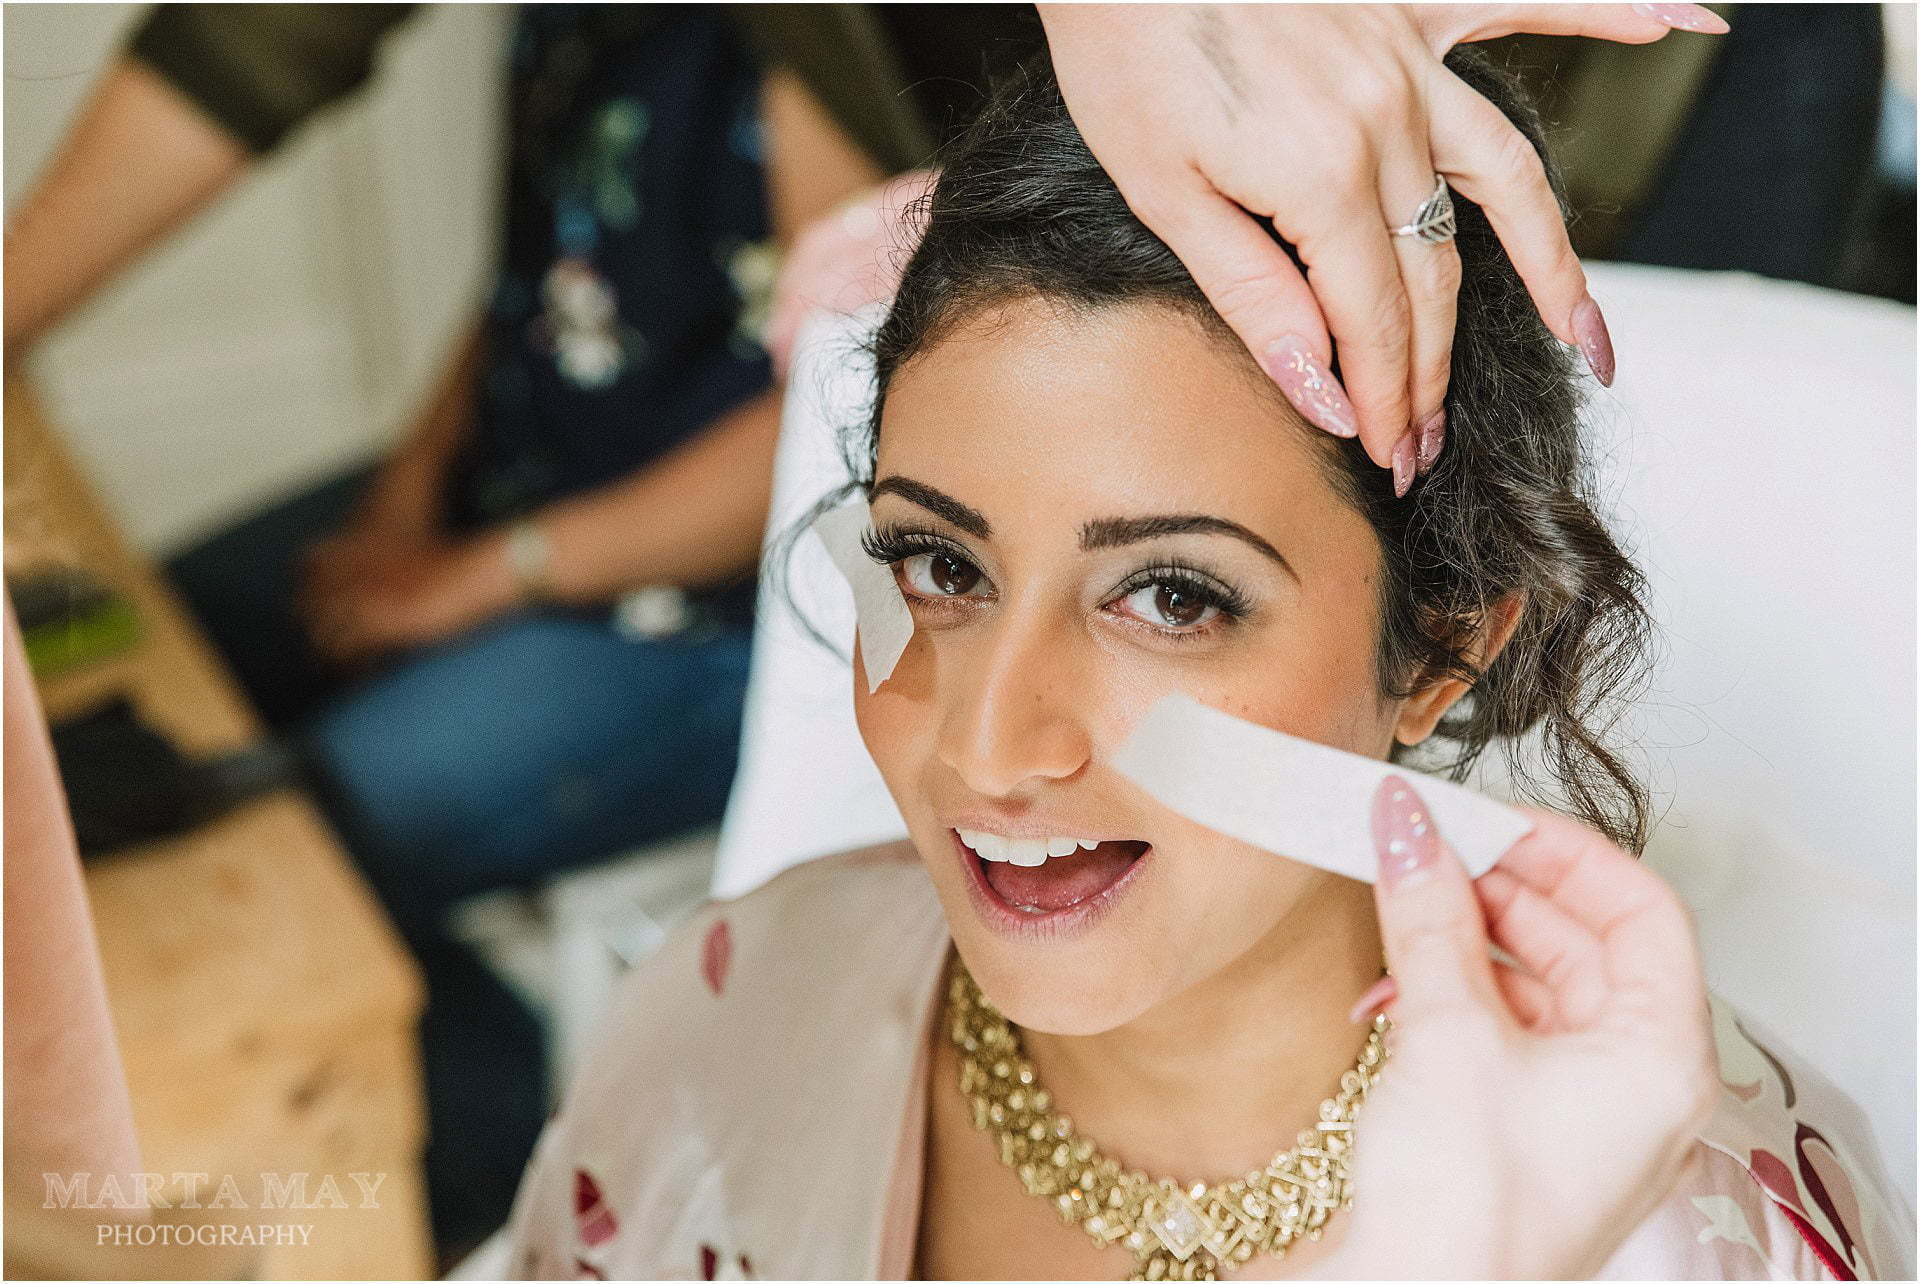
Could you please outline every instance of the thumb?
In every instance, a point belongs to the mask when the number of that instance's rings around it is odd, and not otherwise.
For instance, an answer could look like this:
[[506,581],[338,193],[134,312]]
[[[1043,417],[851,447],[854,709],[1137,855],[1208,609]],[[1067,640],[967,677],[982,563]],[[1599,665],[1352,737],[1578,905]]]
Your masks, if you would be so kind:
[[1452,849],[1444,843],[1423,800],[1403,777],[1389,774],[1374,795],[1372,833],[1381,868],[1374,892],[1388,964],[1398,988],[1397,1013],[1404,1015],[1422,1011],[1473,1008],[1502,1011],[1488,952],[1489,942],[1482,910],[1466,872]]

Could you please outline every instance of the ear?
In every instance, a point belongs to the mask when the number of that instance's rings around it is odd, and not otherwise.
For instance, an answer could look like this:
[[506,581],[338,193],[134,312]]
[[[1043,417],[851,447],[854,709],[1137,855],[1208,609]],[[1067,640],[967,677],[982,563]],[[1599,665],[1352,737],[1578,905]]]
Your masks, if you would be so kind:
[[[1395,740],[1408,746],[1417,745],[1429,737],[1442,717],[1469,689],[1469,683],[1451,677],[1431,682],[1406,698],[1395,726]],[[1475,667],[1483,672],[1502,651],[1514,632],[1523,612],[1526,595],[1517,591],[1502,598],[1490,608],[1477,637],[1465,654]]]

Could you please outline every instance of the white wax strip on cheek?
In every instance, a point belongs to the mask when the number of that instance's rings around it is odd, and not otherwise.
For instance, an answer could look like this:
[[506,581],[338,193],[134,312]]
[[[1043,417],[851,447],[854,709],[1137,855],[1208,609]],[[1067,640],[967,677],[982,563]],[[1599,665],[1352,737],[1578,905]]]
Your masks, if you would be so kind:
[[1254,724],[1175,693],[1161,699],[1150,709],[1111,759],[1114,767],[1164,806],[1208,828],[1288,858],[1366,882],[1376,881],[1379,860],[1372,841],[1373,796],[1381,780],[1392,773],[1407,780],[1426,804],[1441,837],[1455,850],[1471,877],[1479,877],[1534,826],[1521,812],[1471,791],[1430,776]]
[[820,515],[811,527],[852,589],[855,604],[860,652],[870,694],[890,676],[913,633],[913,618],[890,568],[875,563],[860,543],[871,523],[869,504],[858,499]]

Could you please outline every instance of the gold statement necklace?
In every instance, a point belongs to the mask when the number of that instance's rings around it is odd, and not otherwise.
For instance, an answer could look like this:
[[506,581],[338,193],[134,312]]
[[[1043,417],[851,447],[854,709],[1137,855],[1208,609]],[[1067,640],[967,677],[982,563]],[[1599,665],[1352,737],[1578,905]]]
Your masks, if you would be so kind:
[[1020,1044],[1017,1030],[992,1005],[956,958],[949,988],[949,1030],[960,1057],[959,1088],[971,1104],[974,1126],[995,1136],[1001,1162],[1016,1171],[1028,1193],[1052,1200],[1065,1223],[1081,1227],[1099,1246],[1121,1245],[1136,1256],[1135,1280],[1211,1280],[1262,1252],[1280,1256],[1301,1237],[1316,1242],[1332,1212],[1352,1204],[1348,1172],[1354,1119],[1386,1060],[1387,1017],[1376,1016],[1354,1067],[1343,1074],[1337,1094],[1321,1103],[1318,1122],[1298,1135],[1295,1145],[1243,1179],[1217,1185],[1197,1181],[1185,1187],[1124,1168],[1075,1131],[1069,1117],[1055,1112]]

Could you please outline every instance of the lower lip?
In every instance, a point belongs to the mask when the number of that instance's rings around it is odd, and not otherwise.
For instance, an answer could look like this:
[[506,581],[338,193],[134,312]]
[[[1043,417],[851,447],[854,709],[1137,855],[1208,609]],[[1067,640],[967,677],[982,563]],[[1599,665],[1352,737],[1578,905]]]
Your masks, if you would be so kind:
[[1084,932],[1113,909],[1136,880],[1142,867],[1149,861],[1154,851],[1150,845],[1119,878],[1096,894],[1065,908],[1036,914],[1017,909],[1000,897],[985,879],[980,858],[962,842],[956,832],[949,830],[952,846],[966,873],[970,897],[981,921],[1000,935],[1021,939],[1056,938]]

